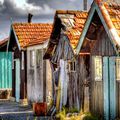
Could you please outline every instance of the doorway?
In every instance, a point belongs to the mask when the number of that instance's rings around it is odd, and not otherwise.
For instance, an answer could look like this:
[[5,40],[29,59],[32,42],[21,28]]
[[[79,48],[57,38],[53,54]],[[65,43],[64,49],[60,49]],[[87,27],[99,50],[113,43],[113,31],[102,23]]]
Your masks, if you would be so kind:
[[103,83],[104,99],[104,118],[107,120],[114,120],[116,116],[116,71],[115,64],[116,58],[114,57],[103,57]]

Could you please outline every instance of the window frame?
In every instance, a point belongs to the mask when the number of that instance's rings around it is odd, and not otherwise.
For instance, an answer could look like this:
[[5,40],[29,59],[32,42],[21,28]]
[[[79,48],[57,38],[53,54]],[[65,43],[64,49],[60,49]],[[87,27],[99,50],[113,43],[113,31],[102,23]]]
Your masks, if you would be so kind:
[[[94,71],[94,80],[97,81],[103,81],[103,63],[102,56],[95,56],[93,57]],[[100,65],[97,65],[98,64]],[[98,67],[98,68],[97,69],[97,67]],[[97,70],[98,69],[100,70]],[[99,72],[99,73],[98,74],[98,72]]]
[[[120,62],[120,58],[116,58],[115,62],[116,64],[115,65],[116,77],[116,81],[120,81],[120,75],[117,74],[120,73],[120,71],[119,67],[120,69],[119,65],[120,67],[120,63],[118,63],[118,60]],[[117,71],[119,70],[119,72]]]
[[69,61],[68,64],[68,68],[69,72],[76,72],[76,61]]
[[35,65],[35,61],[36,63],[35,58],[35,50],[30,50],[29,52],[29,56],[30,60],[29,58],[30,62],[29,65],[30,69],[34,69]]

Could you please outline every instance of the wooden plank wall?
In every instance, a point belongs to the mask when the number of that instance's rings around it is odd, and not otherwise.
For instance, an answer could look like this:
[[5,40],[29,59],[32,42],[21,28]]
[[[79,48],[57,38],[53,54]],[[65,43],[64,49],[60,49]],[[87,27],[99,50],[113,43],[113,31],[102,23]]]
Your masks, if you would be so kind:
[[46,100],[49,104],[50,102],[50,101],[52,97],[52,72],[50,64],[50,61],[49,60],[45,60],[46,62]]
[[[120,80],[116,80],[116,113],[118,118],[120,118]],[[120,59],[120,57],[116,57],[116,59]],[[118,66],[117,67],[119,67],[120,65]],[[116,65],[117,65],[117,64],[116,63]],[[117,68],[117,69],[118,69],[119,68]],[[117,73],[117,72],[116,71],[116,73]]]
[[[34,67],[30,67],[30,61],[28,61],[28,86],[27,84],[28,89],[27,94],[28,92],[28,100],[30,101],[43,102],[43,50],[37,49],[34,50],[35,54],[35,62]],[[29,50],[28,58],[33,59],[31,58],[30,57],[30,52]]]
[[60,59],[68,60],[72,60],[70,59],[74,58],[74,54],[69,42],[69,40],[67,36],[63,34],[61,34],[59,41],[59,42],[52,57],[52,61],[51,59],[52,63],[59,63]]
[[94,114],[101,115],[102,117],[103,113],[103,81],[102,80],[100,81],[95,81],[94,76],[94,65],[92,57],[91,60],[91,67],[90,67],[92,71],[91,70],[91,75],[90,90],[90,111]]
[[111,55],[115,56],[116,54],[115,49],[114,51],[113,44],[112,45],[111,41],[108,36],[104,29],[103,28],[99,29],[99,32],[97,34],[97,39],[92,49],[91,50],[91,55],[95,55],[106,56],[113,56]]
[[31,101],[40,101],[38,102],[48,101],[47,96],[51,96],[52,92],[52,81],[51,70],[49,61],[43,60],[44,51],[46,50],[43,49],[34,49],[35,53],[35,65],[32,69],[32,67],[30,67],[30,51],[29,49],[27,54],[28,56],[28,60],[29,58],[27,65],[28,63],[27,69],[28,67],[27,75],[28,73],[27,80],[28,78],[27,86],[28,100]]
[[5,52],[0,52],[0,89],[12,89],[12,52],[7,52],[9,53]]
[[116,105],[117,109],[116,107],[117,117],[120,118],[120,82],[118,81],[116,81]]
[[90,106],[92,112],[95,114],[99,114],[99,116],[103,116],[103,110],[104,112],[103,105],[104,105],[103,98],[103,79],[100,83],[100,81],[95,81],[94,76],[94,66],[92,58],[92,56],[115,56],[116,54],[112,44],[110,40],[109,39],[107,34],[103,28],[99,29],[99,31],[97,35],[97,39],[95,43],[94,44],[93,48],[91,50],[91,69],[90,67],[91,71],[91,78],[90,93],[91,94],[90,97],[90,104],[91,108]]
[[[27,60],[26,51],[22,51],[20,54],[21,58],[20,56],[20,81],[21,79],[20,86],[20,99],[24,99],[27,98]],[[24,54],[23,56],[21,55]],[[22,54],[22,52],[23,52],[23,53]],[[23,58],[22,59],[22,57],[23,57]],[[22,67],[23,67],[23,68],[22,69]]]

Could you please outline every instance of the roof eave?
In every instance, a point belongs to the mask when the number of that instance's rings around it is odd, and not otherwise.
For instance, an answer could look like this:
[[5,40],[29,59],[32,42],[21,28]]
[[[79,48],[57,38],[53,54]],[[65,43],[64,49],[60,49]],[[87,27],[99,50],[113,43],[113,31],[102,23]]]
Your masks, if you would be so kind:
[[114,49],[116,52],[116,54],[120,54],[118,52],[117,45],[120,46],[120,39],[115,28],[114,29],[114,25],[113,25],[111,20],[110,19],[109,14],[107,12],[106,8],[102,5],[100,3],[100,5],[96,2],[94,1],[91,7],[87,20],[85,24],[85,26],[81,35],[78,45],[76,49],[76,54],[79,54],[80,51],[84,40],[87,33],[87,31],[91,22],[92,19],[95,12],[96,10],[98,14],[101,19],[101,21],[110,39],[113,44]]
[[95,10],[95,3],[93,2],[91,6],[92,6],[90,10],[86,21],[82,32],[77,46],[75,50],[75,54],[77,54],[78,55],[80,51],[85,37],[87,33],[87,31],[92,20]]
[[11,28],[13,31],[17,45],[18,45],[18,49],[21,50],[23,49],[21,48],[19,43],[18,38],[15,31],[13,26],[10,26],[13,28]]

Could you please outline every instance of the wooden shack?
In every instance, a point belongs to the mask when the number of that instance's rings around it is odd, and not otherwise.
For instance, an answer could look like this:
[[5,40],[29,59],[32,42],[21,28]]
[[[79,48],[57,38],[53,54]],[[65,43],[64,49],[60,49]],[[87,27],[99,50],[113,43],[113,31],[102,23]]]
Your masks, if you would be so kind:
[[[14,62],[12,72],[13,72],[12,79],[13,77],[12,85],[12,89],[13,89],[12,93],[12,97],[18,102],[24,102],[24,99],[26,102],[26,98],[29,101],[35,102],[40,101],[38,102],[43,102],[43,94],[44,96],[44,101],[46,98],[46,79],[48,75],[46,75],[46,72],[43,73],[45,67],[41,67],[44,65],[45,66],[46,65],[44,61],[42,60],[43,58],[42,56],[43,54],[51,33],[52,27],[52,25],[47,23],[13,23],[11,26],[10,39],[8,43],[8,51],[13,51],[14,53]],[[45,89],[45,93],[43,93],[43,88]],[[42,86],[44,86],[45,83],[45,87]],[[43,77],[44,75],[44,79]]]
[[61,110],[63,106],[68,108],[71,109],[75,109],[79,111],[79,110],[84,109],[84,105],[85,91],[84,93],[85,87],[85,81],[84,76],[86,76],[86,71],[83,67],[83,60],[78,57],[75,55],[76,51],[76,47],[78,43],[79,39],[87,17],[87,12],[75,11],[69,11],[71,10],[66,11],[62,10],[58,10],[55,15],[54,22],[53,30],[51,35],[47,50],[44,56],[44,59],[49,59],[51,64],[52,72],[53,90],[54,106],[57,111]]
[[81,55],[85,57],[87,57],[87,62],[84,67],[86,67],[86,68],[88,72],[89,81],[90,93],[90,110],[92,113],[97,115],[103,119],[108,120],[115,120],[117,117],[120,118],[120,88],[120,56],[119,58],[120,52],[119,54],[120,46],[120,4],[113,2],[108,1],[105,2],[101,0],[95,0],[92,4],[85,26],[82,33],[80,37],[80,40],[76,50],[76,53]]
[[12,52],[7,52],[7,43],[9,39],[10,38],[6,38],[6,39],[0,41],[0,99],[6,99],[10,98],[10,97],[12,90]]

